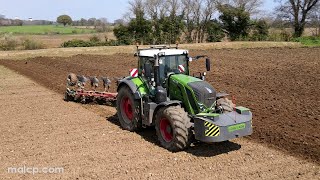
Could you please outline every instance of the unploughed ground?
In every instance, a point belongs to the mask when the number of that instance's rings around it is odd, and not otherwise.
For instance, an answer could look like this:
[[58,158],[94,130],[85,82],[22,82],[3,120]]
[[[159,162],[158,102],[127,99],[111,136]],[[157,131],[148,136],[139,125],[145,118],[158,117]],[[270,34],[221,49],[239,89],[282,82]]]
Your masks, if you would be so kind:
[[[254,134],[248,138],[283,150],[314,162],[320,163],[320,133],[319,129],[320,123],[320,48],[271,48],[269,49],[249,49],[227,50],[197,50],[189,52],[193,55],[206,54],[212,58],[212,71],[208,73],[207,80],[219,91],[227,92],[235,97],[237,105],[242,105],[250,108],[253,112]],[[33,79],[42,85],[62,94],[65,90],[66,77],[69,72],[73,72],[77,74],[116,77],[127,76],[128,70],[137,66],[137,60],[130,54],[116,54],[108,56],[77,55],[77,56],[60,58],[56,57],[40,57],[32,59],[17,61],[0,61],[0,63]],[[191,62],[192,72],[201,71],[205,69],[203,61]],[[104,117],[110,118],[115,113],[110,113],[99,107],[94,107],[93,111]],[[113,86],[111,91],[115,91],[115,86]]]
[[22,40],[27,38],[43,44],[44,47],[42,48],[56,48],[61,47],[61,44],[67,41],[75,39],[88,41],[91,37],[96,36],[100,38],[100,40],[104,41],[106,37],[107,38],[110,40],[111,39],[115,39],[115,37],[112,32],[108,32],[104,33],[100,33],[82,34],[62,35],[61,34],[57,35],[16,35],[14,36],[18,39],[22,39]]
[[[4,51],[0,51],[0,59],[23,59],[42,56],[43,57],[69,57],[75,55],[81,54],[92,55],[111,55],[117,53],[124,53],[135,54],[137,46],[133,45],[127,46],[111,46],[89,47],[63,48],[37,49],[39,50],[26,50]],[[296,42],[268,42],[270,41],[263,42],[241,41],[236,42],[224,42],[210,43],[188,44],[182,44],[178,47],[185,49],[202,50],[219,49],[224,49],[226,48],[231,49],[254,48],[260,48],[283,47],[297,48],[304,46],[300,43]],[[139,46],[139,48],[148,48],[151,46]],[[52,42],[58,40],[53,36]],[[50,39],[47,41],[51,41]]]
[[[160,147],[156,140],[154,131],[150,129],[139,133],[134,133],[122,130],[114,116],[104,117],[96,111],[103,109],[104,113],[112,115],[116,113],[114,108],[106,106],[84,105],[62,101],[62,95],[41,86],[29,79],[12,71],[0,66],[0,133],[0,175],[1,179],[217,179],[319,179],[320,173],[320,166],[266,146],[243,138],[228,142],[212,144],[196,144],[184,152],[172,153]],[[8,167],[24,167],[64,167],[64,174],[7,174]]]

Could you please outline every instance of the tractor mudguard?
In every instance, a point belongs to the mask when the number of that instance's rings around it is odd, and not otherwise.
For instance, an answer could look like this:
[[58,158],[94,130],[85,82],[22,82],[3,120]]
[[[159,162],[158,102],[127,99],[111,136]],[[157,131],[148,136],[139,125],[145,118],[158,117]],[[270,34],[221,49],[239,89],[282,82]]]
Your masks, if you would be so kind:
[[145,103],[144,106],[144,116],[145,114],[143,121],[143,125],[150,126],[155,122],[153,122],[154,116],[160,108],[169,106],[174,105],[181,105],[182,102],[180,101],[172,100],[174,101],[169,101],[163,102],[159,104],[157,104],[153,102]]
[[165,107],[171,105],[181,105],[182,102],[180,101],[174,100],[170,100],[172,101],[166,101],[159,104],[158,103],[157,109],[163,106]]
[[205,142],[221,142],[253,134],[252,133],[252,114],[249,110],[245,112],[240,112],[235,111],[221,114],[207,114],[203,113],[199,114],[194,117],[194,122],[195,138],[200,141]]
[[[134,95],[134,98],[137,99],[141,99],[143,95],[145,92],[145,88],[143,85],[143,82],[137,77],[138,78],[127,77],[119,81],[119,86],[118,84],[117,92],[118,92],[121,86],[125,85],[129,87]],[[139,87],[143,86],[142,88]]]

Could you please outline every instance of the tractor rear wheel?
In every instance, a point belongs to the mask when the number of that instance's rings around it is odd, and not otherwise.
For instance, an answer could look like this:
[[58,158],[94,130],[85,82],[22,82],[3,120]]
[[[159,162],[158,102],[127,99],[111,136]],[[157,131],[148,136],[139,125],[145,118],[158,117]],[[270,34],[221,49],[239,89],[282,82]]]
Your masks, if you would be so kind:
[[134,96],[130,88],[126,86],[122,86],[124,87],[121,87],[117,96],[117,112],[120,124],[123,129],[131,131],[136,131],[140,129],[141,129],[142,125],[140,118],[140,110],[139,101],[134,100]]
[[188,116],[187,112],[183,111],[185,110],[179,106],[168,106],[170,107],[165,107],[159,110],[156,115],[155,126],[157,135],[160,142],[163,147],[171,151],[176,152],[182,150],[186,148],[190,145],[191,141],[192,133],[189,126],[190,120]]

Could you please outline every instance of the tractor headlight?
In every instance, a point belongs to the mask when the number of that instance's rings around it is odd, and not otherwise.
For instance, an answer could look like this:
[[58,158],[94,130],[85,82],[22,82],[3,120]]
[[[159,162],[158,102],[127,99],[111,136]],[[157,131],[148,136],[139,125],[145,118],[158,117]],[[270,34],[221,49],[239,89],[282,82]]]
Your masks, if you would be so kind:
[[198,103],[199,108],[201,112],[207,111],[206,110],[207,108],[201,103]]

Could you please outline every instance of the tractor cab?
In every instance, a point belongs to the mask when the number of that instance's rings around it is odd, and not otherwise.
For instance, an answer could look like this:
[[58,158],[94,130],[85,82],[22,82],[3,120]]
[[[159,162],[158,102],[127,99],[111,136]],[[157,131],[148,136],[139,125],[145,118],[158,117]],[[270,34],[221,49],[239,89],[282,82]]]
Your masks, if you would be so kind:
[[[188,51],[186,50],[174,48],[174,49],[169,48],[165,48],[161,45],[160,48],[153,47],[149,49],[145,49],[139,50],[136,56],[138,56],[138,71],[139,76],[144,77],[150,84],[155,83],[159,80],[159,85],[166,88],[167,84],[167,80],[170,75],[175,74],[182,74],[188,76],[190,76],[189,66],[189,62],[193,60],[198,60],[198,59],[206,57],[206,63],[207,71],[210,71],[210,60],[207,56],[203,56],[189,57],[188,55]],[[200,72],[193,74],[193,76],[200,79],[205,80],[206,72],[203,73]]]
[[139,70],[138,68],[139,75],[144,77],[149,81],[153,80],[156,81],[155,76],[156,75],[159,81],[162,86],[166,86],[165,79],[171,74],[182,74],[189,75],[189,63],[188,52],[187,50],[173,49],[156,49],[152,48],[150,49],[140,50],[138,54],[138,63]]

